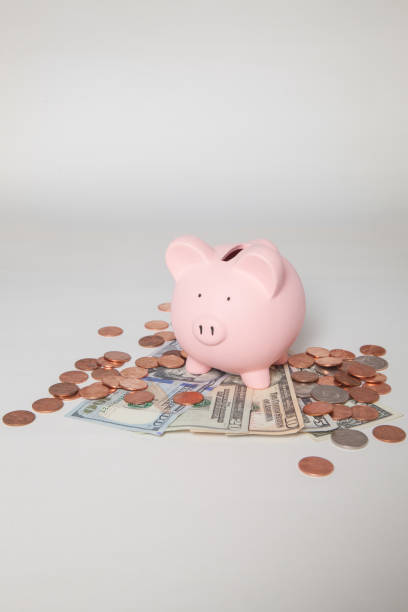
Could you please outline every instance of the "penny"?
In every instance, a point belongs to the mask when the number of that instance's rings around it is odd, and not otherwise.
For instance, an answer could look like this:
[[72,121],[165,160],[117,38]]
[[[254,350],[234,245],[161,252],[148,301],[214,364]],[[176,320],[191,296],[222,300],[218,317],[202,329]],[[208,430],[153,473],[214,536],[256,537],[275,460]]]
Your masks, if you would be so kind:
[[316,385],[313,389],[311,394],[314,399],[320,401],[325,401],[331,403],[339,403],[341,404],[345,402],[350,398],[348,392],[341,388],[336,386],[324,385]]
[[137,366],[133,366],[135,367],[129,367],[124,369],[120,372],[121,376],[132,376],[136,378],[142,378],[148,375],[148,369]]
[[342,359],[338,357],[329,356],[327,357],[321,357],[316,359],[316,364],[325,367],[332,367],[341,365],[342,361]]
[[115,373],[111,371],[105,371],[104,375],[103,376],[102,374],[100,379],[103,384],[108,387],[113,388],[115,389],[120,387],[121,385],[122,378],[120,373],[119,372]]
[[172,369],[182,367],[184,364],[184,359],[175,355],[164,355],[166,356],[162,356],[158,357],[159,366]]
[[160,320],[150,320],[145,323],[145,328],[150,329],[159,330],[163,330],[169,327],[169,325],[166,321]]
[[143,357],[136,359],[135,364],[140,367],[148,369],[157,367],[158,365],[158,361],[156,358],[152,357]]
[[164,339],[160,336],[156,335],[149,335],[143,337],[139,339],[138,343],[143,347],[149,348],[153,348],[161,345],[164,343]]
[[305,352],[315,358],[324,357],[329,356],[329,352],[328,349],[320,347],[308,347]]
[[148,385],[146,381],[140,379],[135,377],[128,376],[126,377],[121,377],[120,382],[120,388],[131,391],[141,390],[146,389]]
[[321,401],[314,401],[316,402],[311,402],[305,405],[303,409],[304,413],[310,416],[321,416],[330,413],[333,409],[333,405],[327,402]]
[[340,358],[343,360],[351,360],[355,358],[355,354],[353,352],[342,349],[334,349],[330,351],[330,356]]
[[60,382],[62,383],[57,383],[49,387],[49,393],[55,397],[64,399],[65,398],[74,395],[78,392],[78,387],[75,383],[70,383]]
[[[115,367],[115,363],[111,361],[107,360],[103,357],[99,358],[98,358],[97,362],[100,367],[104,369],[114,369]],[[123,365],[121,361],[119,365]]]
[[97,368],[93,370],[91,376],[96,380],[100,380],[100,382],[107,373],[108,372],[119,375],[119,371],[117,369],[113,368],[109,369],[100,367],[102,368]]
[[293,380],[300,383],[307,383],[316,382],[318,379],[318,374],[314,372],[307,370],[302,370],[294,372],[291,374],[292,380]]
[[108,396],[113,390],[101,382],[96,382],[84,387],[79,390],[80,395],[86,399],[90,399],[91,400],[96,399],[100,399]]
[[388,362],[383,358],[371,355],[365,355],[356,357],[355,362],[363,364],[376,370],[385,370],[388,366]]
[[362,388],[365,389],[370,389],[381,395],[389,393],[392,389],[391,386],[386,383],[376,383],[374,384],[366,382],[363,386]]
[[350,363],[348,369],[348,373],[353,376],[358,378],[362,378],[371,377],[375,375],[375,369],[365,364],[357,362],[358,361],[354,361]]
[[337,421],[349,418],[352,416],[352,407],[343,405],[344,404],[333,404],[333,409],[330,415],[333,419]]
[[380,395],[376,391],[361,387],[357,387],[359,388],[354,388],[350,390],[350,395],[355,401],[365,403],[374,403],[378,401]]
[[177,339],[173,331],[162,331],[161,332],[157,332],[153,335],[161,337],[164,341],[169,341]]
[[349,449],[357,449],[362,448],[367,445],[368,441],[368,437],[362,432],[358,430],[354,429],[342,428],[340,427],[331,433],[331,438],[332,442],[341,447]]
[[353,360],[344,360],[341,365],[338,369],[344,372],[349,372],[349,369],[352,364],[355,363]]
[[137,391],[133,391],[129,393],[124,396],[124,400],[128,403],[135,404],[145,404],[153,401],[154,397],[153,393],[147,390],[141,390]]
[[169,302],[165,302],[158,305],[158,309],[162,311],[166,311],[167,312],[171,310],[171,303]]
[[78,390],[78,392],[73,395],[65,397],[64,396],[64,401],[70,401],[79,399],[81,397]]
[[326,476],[333,472],[334,468],[333,464],[328,460],[324,458],[315,456],[309,456],[303,458],[298,462],[298,466],[300,470],[304,473],[309,476],[317,477],[321,477]]
[[123,333],[123,329],[119,327],[115,326],[105,326],[98,329],[98,333],[103,336],[108,337],[114,337],[122,334]]
[[204,398],[202,394],[198,392],[181,392],[174,395],[172,399],[175,403],[183,405],[194,405],[202,402]]
[[186,351],[182,350],[181,351],[181,356],[185,359],[187,359],[188,355],[187,355]]
[[364,421],[374,420],[378,418],[379,414],[377,410],[374,406],[368,405],[361,405],[357,404],[352,407],[352,414],[353,418],[357,420]]
[[104,358],[109,361],[114,362],[124,363],[130,360],[132,356],[125,352],[119,351],[109,351],[104,354]]
[[62,373],[59,377],[60,381],[63,382],[73,383],[76,384],[81,383],[87,380],[88,378],[88,374],[87,374],[83,371],[74,370],[72,371],[67,371]]
[[59,398],[42,398],[33,402],[32,407],[36,412],[43,413],[50,413],[55,412],[63,407],[63,401]]
[[386,349],[380,346],[376,345],[364,345],[360,347],[360,352],[365,355],[371,355],[379,357],[385,354],[386,353]]
[[300,383],[294,382],[293,385],[295,393],[297,397],[310,397],[312,391],[316,385],[315,383]]
[[182,357],[181,352],[180,350],[172,349],[174,350],[170,350],[163,352],[161,356],[170,355],[175,355],[179,357]]
[[386,442],[392,443],[401,442],[406,438],[406,434],[404,430],[398,427],[389,425],[383,425],[375,427],[372,431],[373,435],[379,440]]
[[96,359],[92,358],[84,358],[77,360],[74,364],[77,369],[82,370],[91,370],[96,369],[97,366],[98,368],[98,363]]
[[387,376],[381,373],[377,372],[375,376],[371,377],[366,377],[365,379],[366,383],[372,384],[374,384],[387,381]]
[[311,356],[305,353],[298,353],[300,354],[296,354],[289,356],[288,361],[289,364],[294,367],[299,368],[307,368],[314,364],[314,358]]
[[34,413],[30,411],[24,410],[16,410],[5,414],[2,419],[4,423],[9,426],[22,426],[32,423],[36,417]]
[[334,376],[335,380],[339,383],[345,386],[359,386],[361,381],[345,372],[339,370]]
[[318,378],[317,384],[323,385],[327,385],[336,386],[336,384],[334,376],[330,375],[326,375]]

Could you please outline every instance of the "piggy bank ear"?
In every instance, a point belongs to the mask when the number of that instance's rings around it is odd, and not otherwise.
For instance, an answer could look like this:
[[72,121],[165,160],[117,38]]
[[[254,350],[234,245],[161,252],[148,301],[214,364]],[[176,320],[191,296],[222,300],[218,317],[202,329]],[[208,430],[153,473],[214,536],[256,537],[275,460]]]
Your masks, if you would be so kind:
[[264,291],[268,298],[272,298],[278,294],[283,284],[284,276],[285,271],[282,258],[277,249],[259,243],[242,250],[231,262],[235,267],[249,275],[257,281]]
[[178,280],[181,275],[188,269],[201,263],[209,262],[215,255],[214,249],[198,238],[194,236],[182,236],[171,242],[167,249],[165,257],[167,266],[175,280]]

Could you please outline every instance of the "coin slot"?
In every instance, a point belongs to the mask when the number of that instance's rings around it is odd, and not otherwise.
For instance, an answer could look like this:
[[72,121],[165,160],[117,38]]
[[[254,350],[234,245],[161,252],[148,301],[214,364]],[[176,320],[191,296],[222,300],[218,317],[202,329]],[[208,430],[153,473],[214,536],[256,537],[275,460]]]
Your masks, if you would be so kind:
[[243,250],[243,246],[241,245],[236,245],[231,249],[223,256],[222,261],[229,261],[235,257]]

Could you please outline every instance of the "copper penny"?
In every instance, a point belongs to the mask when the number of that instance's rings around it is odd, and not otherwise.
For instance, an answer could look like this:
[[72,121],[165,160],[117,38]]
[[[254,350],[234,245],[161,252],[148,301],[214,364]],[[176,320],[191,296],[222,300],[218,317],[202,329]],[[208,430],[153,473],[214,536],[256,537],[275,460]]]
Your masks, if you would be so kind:
[[36,417],[34,413],[30,411],[24,410],[16,410],[8,413],[3,416],[3,420],[4,424],[11,426],[22,426],[32,423]]
[[319,347],[308,347],[305,352],[315,358],[329,356],[329,350],[325,348]]
[[49,393],[55,397],[64,399],[65,398],[74,395],[78,392],[78,387],[75,383],[70,383],[60,382],[62,383],[57,383],[49,387]]
[[324,385],[330,385],[335,386],[336,384],[336,382],[334,376],[330,375],[325,375],[320,377],[319,377],[317,381],[317,384]]
[[337,382],[345,386],[359,386],[361,381],[347,373],[340,370],[335,373],[334,377]]
[[160,336],[156,335],[149,335],[143,337],[139,339],[139,343],[142,347],[151,348],[157,347],[163,344],[165,339]]
[[158,309],[161,311],[163,311],[167,312],[171,310],[171,303],[169,302],[165,302],[158,305]]
[[184,359],[175,355],[164,355],[166,356],[161,356],[158,358],[159,366],[161,366],[167,368],[178,368],[183,366],[184,364]]
[[181,356],[185,359],[187,359],[188,356],[185,350],[181,350],[180,355],[181,353]]
[[157,367],[158,365],[158,361],[156,358],[152,357],[143,357],[136,359],[135,364],[140,367],[148,369]]
[[123,329],[117,326],[105,326],[98,329],[98,334],[99,334],[106,337],[114,337],[122,334],[123,333]]
[[171,341],[176,339],[174,332],[170,331],[159,331],[161,332],[157,332],[153,335],[161,337],[164,341]]
[[349,391],[350,395],[355,401],[365,403],[373,403],[377,402],[379,398],[379,394],[375,391],[361,387],[357,387],[359,388],[354,388]]
[[182,357],[181,352],[180,350],[172,349],[174,350],[169,350],[162,353],[161,356],[170,355],[175,355],[179,357]]
[[328,356],[329,357],[324,357],[316,358],[316,363],[320,366],[327,367],[331,367],[338,366],[342,364],[342,359],[338,357]]
[[104,354],[104,358],[109,361],[114,362],[124,363],[130,360],[132,356],[125,352],[119,351],[109,351]]
[[317,477],[321,477],[326,476],[333,472],[334,468],[333,464],[328,460],[324,458],[315,456],[309,456],[303,458],[298,462],[298,466],[301,471],[305,474],[309,476]]
[[316,382],[318,379],[318,374],[314,372],[306,370],[299,370],[301,371],[293,372],[291,375],[292,379],[297,382],[302,383],[309,383]]
[[352,415],[352,407],[343,405],[344,404],[332,404],[333,408],[333,409],[330,416],[336,421],[346,419],[351,417]]
[[96,359],[92,358],[84,358],[77,360],[74,365],[77,369],[82,370],[92,370],[98,367],[98,363]]
[[45,413],[51,413],[57,411],[63,407],[63,401],[58,398],[42,398],[33,402],[32,407],[36,412]]
[[120,372],[121,376],[132,376],[136,378],[142,378],[148,375],[148,369],[137,366],[133,366],[135,367],[129,367],[124,369]]
[[327,402],[321,401],[314,401],[316,402],[311,402],[305,405],[303,409],[304,413],[310,416],[320,416],[331,413],[333,409],[333,405]]
[[372,431],[373,434],[377,439],[385,442],[394,443],[403,441],[406,437],[405,431],[401,428],[395,426],[387,425],[382,425],[375,427]]
[[365,379],[366,383],[373,384],[374,384],[387,381],[387,376],[381,373],[377,372],[375,376],[371,377],[366,377]]
[[154,398],[154,394],[147,390],[140,390],[138,391],[133,391],[129,393],[124,396],[124,400],[128,403],[135,404],[143,404],[147,403],[152,402]]
[[376,345],[364,345],[360,347],[360,351],[361,353],[366,355],[381,356],[385,354],[386,353],[386,349],[380,346]]
[[90,399],[91,400],[96,399],[100,399],[106,397],[111,393],[112,393],[112,389],[107,386],[101,382],[96,382],[84,387],[79,390],[80,395],[86,399]]
[[370,389],[381,395],[389,393],[392,389],[390,385],[386,383],[376,383],[374,384],[366,382],[363,386],[362,388],[365,389]]
[[78,392],[77,393],[71,396],[64,397],[64,401],[70,401],[79,399],[81,397],[78,390]]
[[294,367],[299,368],[307,368],[314,364],[314,359],[311,355],[304,353],[298,353],[300,354],[296,354],[289,356],[288,361],[289,364]]
[[375,369],[371,367],[361,363],[357,362],[351,362],[347,370],[349,374],[358,378],[362,378],[371,377],[375,375],[376,373]]
[[364,421],[374,420],[378,418],[379,414],[377,410],[374,406],[366,405],[361,405],[357,404],[352,407],[352,414],[353,418],[357,420]]
[[120,377],[120,388],[131,391],[141,390],[146,389],[148,385],[146,381],[140,379],[135,377],[127,376],[129,377]]
[[118,371],[114,372],[105,370],[104,374],[102,375],[101,376],[100,380],[105,386],[116,389],[120,387],[121,385],[121,379],[122,381],[121,375]]
[[100,367],[93,370],[91,376],[96,380],[102,380],[104,375],[106,375],[108,372],[119,375],[119,371],[118,370],[114,368],[110,368],[110,369]]
[[160,320],[150,320],[145,323],[145,328],[149,329],[158,330],[162,330],[166,329],[170,326],[169,325],[166,321]]
[[59,377],[60,381],[63,382],[73,383],[76,384],[81,383],[87,380],[88,378],[88,374],[87,374],[83,371],[74,370],[72,371],[63,372]]
[[342,349],[334,349],[330,351],[330,356],[335,357],[341,358],[343,360],[351,360],[355,358],[355,354],[353,352]]
[[[98,365],[99,366],[104,369],[114,369],[115,367],[115,363],[112,361],[107,360],[103,357],[99,357],[97,361]],[[122,365],[122,362],[121,362],[117,365]]]
[[173,401],[178,404],[185,405],[194,405],[199,403],[203,401],[204,397],[201,393],[192,391],[193,392],[181,392],[173,396]]

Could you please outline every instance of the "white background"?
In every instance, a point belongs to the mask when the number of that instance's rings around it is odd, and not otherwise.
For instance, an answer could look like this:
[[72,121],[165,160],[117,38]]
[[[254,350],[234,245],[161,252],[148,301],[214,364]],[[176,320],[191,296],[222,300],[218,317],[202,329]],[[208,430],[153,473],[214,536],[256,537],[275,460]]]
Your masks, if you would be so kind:
[[[184,232],[198,235],[212,244],[268,237],[296,267],[304,283],[307,300],[307,319],[293,350],[302,350],[310,344],[357,350],[362,343],[378,343],[388,348],[390,393],[381,404],[406,415],[407,214],[407,2],[111,2],[1,2],[0,137],[2,415],[12,409],[27,409],[79,358],[118,348],[139,356],[148,352],[137,345],[146,320],[160,316],[155,305],[171,298],[172,282],[163,262],[168,241]],[[408,442],[392,446],[373,439],[368,424],[369,446],[359,451],[346,451],[301,435],[286,440],[169,434],[157,439],[63,418],[74,402],[67,402],[60,413],[40,416],[27,428],[0,427],[0,452],[2,469],[0,599],[4,612],[182,610],[406,610]],[[311,479],[298,472],[297,460],[312,453],[329,458],[336,467],[330,478]],[[97,336],[96,329],[103,324],[121,324],[126,334],[113,340]],[[394,422],[408,430],[407,417]]]

